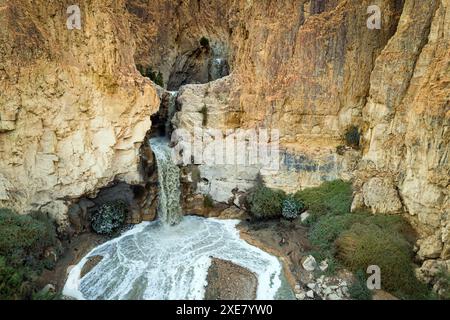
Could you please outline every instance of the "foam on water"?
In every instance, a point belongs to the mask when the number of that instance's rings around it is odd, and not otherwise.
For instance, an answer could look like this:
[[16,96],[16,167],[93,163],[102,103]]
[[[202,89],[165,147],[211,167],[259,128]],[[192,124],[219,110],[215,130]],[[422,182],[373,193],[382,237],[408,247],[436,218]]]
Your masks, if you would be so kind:
[[156,159],[158,170],[159,195],[158,204],[158,218],[165,224],[174,225],[179,223],[182,217],[182,211],[180,203],[181,194],[180,179],[180,169],[172,160],[172,150],[169,146],[168,140],[164,138],[155,138],[150,140],[150,144]]
[[[170,227],[159,222],[144,223],[137,226],[120,237],[110,241],[94,249],[71,270],[62,294],[79,299],[144,299],[148,300],[155,299],[174,300],[183,299],[192,300],[203,299],[208,271],[212,257],[230,261],[255,273],[258,279],[257,299],[274,299],[281,284],[281,264],[277,258],[240,239],[236,226],[239,220],[228,220],[206,219],[198,217],[185,217],[178,225]],[[90,272],[80,279],[81,270],[89,258],[98,255],[104,258]]]

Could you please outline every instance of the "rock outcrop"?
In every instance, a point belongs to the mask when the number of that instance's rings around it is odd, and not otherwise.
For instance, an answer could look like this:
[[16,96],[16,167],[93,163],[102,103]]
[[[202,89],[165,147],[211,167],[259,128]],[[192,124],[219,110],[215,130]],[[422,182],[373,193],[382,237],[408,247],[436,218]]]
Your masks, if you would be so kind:
[[0,7],[1,22],[0,45],[0,204],[25,212],[36,210],[48,211],[62,225],[67,224],[67,209],[73,199],[86,195],[95,195],[98,190],[118,179],[133,184],[142,182],[138,169],[140,145],[151,126],[150,115],[156,111],[159,105],[159,99],[152,84],[140,76],[135,67],[133,55],[135,51],[123,1],[80,1],[82,30],[69,30],[66,25],[68,4],[64,1],[41,4],[31,1],[3,1]]
[[[422,259],[437,258],[448,260],[450,247],[449,230],[449,149],[450,95],[449,16],[450,4],[449,0],[423,1],[414,0],[396,1],[378,1],[382,16],[381,30],[367,29],[367,9],[371,1],[320,1],[264,2],[230,1],[228,15],[230,62],[232,73],[229,79],[202,87],[191,87],[180,94],[182,109],[179,119],[189,115],[190,109],[199,108],[204,104],[212,110],[212,126],[216,125],[220,128],[268,128],[280,130],[281,148],[287,155],[282,162],[281,170],[276,175],[264,177],[268,185],[290,191],[338,178],[353,179],[356,189],[354,209],[364,206],[375,212],[388,213],[405,213],[419,232],[420,236],[418,256]],[[232,186],[239,187],[232,171],[228,170],[226,176],[217,175],[219,181],[211,181],[204,175],[209,188],[203,188],[219,200],[228,199]],[[349,125],[358,126],[362,133],[361,151],[348,151],[342,138]],[[226,102],[209,89],[219,86],[229,93]],[[188,128],[200,121],[202,115],[198,113],[180,125]],[[213,185],[222,183],[221,193],[215,192]],[[222,114],[222,123],[215,123],[217,113]],[[224,170],[216,167],[216,174]]]

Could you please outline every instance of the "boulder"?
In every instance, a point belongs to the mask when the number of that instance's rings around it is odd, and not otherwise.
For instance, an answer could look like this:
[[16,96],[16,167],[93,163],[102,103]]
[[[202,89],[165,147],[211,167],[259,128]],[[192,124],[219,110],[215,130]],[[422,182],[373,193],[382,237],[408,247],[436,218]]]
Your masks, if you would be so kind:
[[441,253],[443,249],[443,244],[441,241],[441,236],[438,234],[427,237],[427,238],[418,241],[419,248],[418,255],[421,260],[436,258],[440,257]]
[[390,180],[382,178],[376,177],[369,180],[363,187],[363,192],[364,202],[365,206],[371,209],[375,213],[382,213],[386,214],[399,212],[402,208],[402,204],[399,198],[398,193],[393,184]]
[[314,271],[317,267],[317,263],[314,257],[310,255],[303,260],[302,264],[303,268],[307,271]]
[[308,220],[307,219],[312,215],[307,211],[305,212],[300,215],[301,222],[304,223]]

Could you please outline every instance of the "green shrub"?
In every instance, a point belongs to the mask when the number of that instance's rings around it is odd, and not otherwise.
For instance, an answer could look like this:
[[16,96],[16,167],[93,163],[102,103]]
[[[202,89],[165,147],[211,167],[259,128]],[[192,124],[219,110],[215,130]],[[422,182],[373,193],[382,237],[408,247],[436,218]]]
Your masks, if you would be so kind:
[[36,213],[29,215],[19,215],[8,209],[0,209],[0,300],[6,299],[6,300],[29,299],[36,289],[35,280],[47,265],[48,260],[44,259],[44,253],[47,248],[55,246],[57,242],[55,228],[53,224],[46,215]]
[[446,300],[450,300],[450,273],[447,269],[443,268],[442,267],[437,275],[437,282],[440,288],[439,292],[440,296],[440,298]]
[[304,210],[304,204],[293,197],[289,196],[283,201],[282,206],[282,215],[285,219],[290,220],[296,219],[300,213]]
[[202,37],[199,42],[200,42],[200,45],[205,48],[209,48],[210,46],[210,42],[208,38],[204,37]]
[[40,292],[42,291],[35,293],[32,296],[32,300],[60,300],[61,298],[61,294],[48,291],[46,292]]
[[400,233],[394,232],[391,227],[381,227],[375,223],[354,223],[349,230],[343,232],[336,241],[337,257],[346,267],[355,272],[359,270],[366,270],[368,266],[373,265],[379,266],[381,270],[382,288],[387,291],[401,298],[424,298],[428,295],[428,291],[425,285],[419,282],[415,276],[414,269],[412,261],[413,255],[412,245]]
[[279,217],[281,216],[283,207],[283,201],[286,196],[284,192],[280,190],[274,190],[266,187],[262,185],[257,185],[250,193],[248,197],[248,201],[250,206],[250,211],[251,215],[258,219],[269,219]]
[[338,145],[340,146],[336,147],[336,152],[337,154],[342,156],[343,155],[345,154],[346,148],[346,147],[342,145]]
[[18,300],[25,299],[32,294],[32,286],[30,282],[30,273],[22,266],[14,266],[14,267],[7,263],[7,259],[0,255],[0,300]]
[[211,195],[207,194],[209,195],[205,195],[203,200],[203,204],[205,208],[214,208],[214,201],[211,196]]
[[92,228],[96,233],[100,234],[107,235],[111,234],[119,229],[124,225],[128,210],[127,204],[122,200],[117,200],[117,201],[105,203],[98,209],[93,212],[91,216],[91,224]]
[[162,87],[164,87],[164,81],[163,76],[161,72],[155,73],[157,72],[153,71],[153,68],[149,66],[145,67],[141,65],[137,64],[139,65],[136,65],[137,70],[141,73],[141,75],[148,78],[156,84]]
[[42,267],[40,259],[46,249],[56,244],[56,233],[54,225],[46,216],[37,214],[31,215],[19,215],[8,209],[0,209],[0,255],[8,258],[8,263],[14,265],[24,265],[32,267]]
[[314,188],[308,188],[297,192],[294,197],[299,201],[305,204],[310,214],[320,216],[328,214],[334,215],[343,214],[350,212],[353,191],[351,183],[340,180],[335,180],[337,181],[325,182],[321,186]]
[[163,76],[161,72],[158,72],[158,73],[155,78],[154,81],[156,84],[162,87],[164,87],[164,81]]
[[372,291],[368,289],[367,284],[367,280],[364,271],[360,270],[359,270],[355,273],[355,282],[350,285],[349,290],[350,297],[355,300],[372,300]]
[[339,235],[351,227],[351,225],[361,219],[359,215],[348,213],[341,215],[330,215],[321,217],[312,227],[309,234],[309,239],[311,243],[316,249],[332,256],[334,255],[335,248],[334,245],[335,240],[339,237]]
[[344,135],[344,138],[347,145],[355,149],[359,149],[360,145],[360,132],[357,126],[350,126],[346,131]]

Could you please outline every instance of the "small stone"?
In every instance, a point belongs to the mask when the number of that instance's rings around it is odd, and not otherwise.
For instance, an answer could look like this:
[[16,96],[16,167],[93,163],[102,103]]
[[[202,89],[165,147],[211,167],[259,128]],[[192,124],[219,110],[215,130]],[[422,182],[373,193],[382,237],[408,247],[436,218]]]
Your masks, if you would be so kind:
[[330,289],[335,290],[339,288],[337,285],[333,285],[329,286]]
[[324,292],[325,295],[328,295],[333,293],[333,290],[331,288],[327,287],[326,287],[323,292]]
[[56,291],[56,290],[55,286],[51,284],[48,284],[39,292],[43,294],[51,293],[55,293]]
[[306,296],[309,298],[314,298],[314,291],[310,290],[306,292]]
[[66,271],[66,275],[69,275],[72,270],[75,266],[76,265],[71,265],[67,267]]
[[342,287],[341,291],[342,291],[343,296],[348,296],[348,288],[346,287]]
[[305,270],[310,271],[314,271],[316,269],[317,265],[317,263],[314,257],[310,255],[303,261],[302,265]]
[[299,300],[304,300],[306,296],[305,293],[300,293],[295,295],[298,301]]
[[306,222],[306,220],[310,217],[310,213],[307,211],[303,213],[300,216],[300,218],[302,223]]
[[320,263],[319,268],[322,272],[326,271],[329,265],[328,264],[327,260],[324,260]]
[[294,288],[294,291],[299,292],[301,289],[300,285],[296,284]]
[[307,287],[312,290],[316,290],[317,285],[314,283],[310,283],[306,285],[308,286]]
[[333,293],[327,296],[328,300],[341,300],[343,299],[336,294]]

